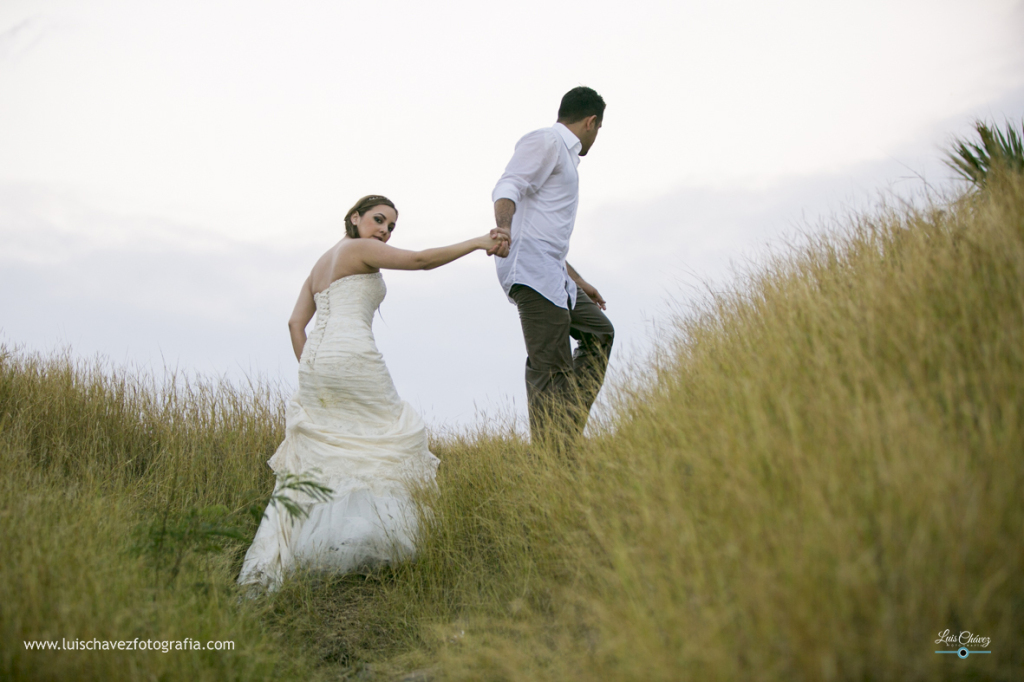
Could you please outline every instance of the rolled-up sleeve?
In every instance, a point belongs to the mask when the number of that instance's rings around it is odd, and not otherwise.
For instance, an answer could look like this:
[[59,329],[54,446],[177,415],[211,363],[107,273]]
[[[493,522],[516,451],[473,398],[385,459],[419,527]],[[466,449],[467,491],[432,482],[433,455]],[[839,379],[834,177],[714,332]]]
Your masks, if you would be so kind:
[[550,133],[550,129],[541,129],[527,134],[516,143],[515,151],[504,172],[492,192],[492,201],[495,202],[505,197],[518,205],[523,197],[536,192],[552,173],[558,160],[558,145],[562,143],[556,136]]

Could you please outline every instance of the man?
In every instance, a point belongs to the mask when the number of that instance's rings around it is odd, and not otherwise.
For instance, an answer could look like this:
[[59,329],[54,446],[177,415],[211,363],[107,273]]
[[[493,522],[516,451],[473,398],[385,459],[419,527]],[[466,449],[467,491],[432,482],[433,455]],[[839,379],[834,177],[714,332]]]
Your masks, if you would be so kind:
[[[495,250],[498,279],[510,300],[517,305],[527,349],[526,378],[531,434],[534,441],[555,437],[562,447],[581,433],[603,380],[614,337],[614,328],[603,312],[607,302],[566,260],[578,205],[578,164],[591,148],[602,125],[605,102],[599,94],[589,87],[577,87],[564,94],[555,125],[528,133],[518,141],[513,156],[492,192],[497,227],[490,233],[496,238],[503,234],[509,241]],[[570,336],[579,342],[574,355],[571,350]]]

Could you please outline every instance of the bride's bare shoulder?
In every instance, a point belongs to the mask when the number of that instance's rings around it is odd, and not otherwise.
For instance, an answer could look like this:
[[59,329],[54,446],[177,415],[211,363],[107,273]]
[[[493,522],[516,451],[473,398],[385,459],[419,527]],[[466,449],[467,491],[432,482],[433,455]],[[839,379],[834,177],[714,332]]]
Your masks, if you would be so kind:
[[317,259],[310,272],[310,281],[311,287],[314,292],[321,291],[331,284],[334,278],[333,274],[338,253],[338,249],[341,243],[339,242],[327,250]]
[[320,291],[327,288],[333,281],[355,274],[371,274],[380,270],[368,266],[363,262],[362,254],[368,241],[363,239],[353,239],[346,236],[322,255],[312,269],[311,282],[314,291]]

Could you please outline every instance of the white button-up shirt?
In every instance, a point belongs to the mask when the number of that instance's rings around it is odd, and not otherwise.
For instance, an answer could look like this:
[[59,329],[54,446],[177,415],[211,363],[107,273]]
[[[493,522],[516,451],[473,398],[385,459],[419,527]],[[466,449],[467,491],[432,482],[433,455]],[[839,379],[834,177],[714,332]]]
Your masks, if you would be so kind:
[[498,277],[506,295],[514,284],[522,284],[532,288],[556,305],[563,308],[575,305],[577,284],[569,277],[565,264],[578,206],[578,167],[581,143],[574,133],[560,122],[551,127],[536,130],[525,135],[517,143],[512,157],[492,193],[492,202],[506,197],[517,205],[512,221],[510,252],[506,258],[495,258]]

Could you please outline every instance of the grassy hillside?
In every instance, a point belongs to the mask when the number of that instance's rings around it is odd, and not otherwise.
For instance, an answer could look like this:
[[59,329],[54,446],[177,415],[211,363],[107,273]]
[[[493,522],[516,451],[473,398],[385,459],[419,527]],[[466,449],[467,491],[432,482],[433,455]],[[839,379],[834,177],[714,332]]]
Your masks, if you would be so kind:
[[[1024,183],[1017,174],[994,174],[983,190],[926,210],[879,210],[780,258],[678,321],[658,356],[635,371],[633,384],[617,386],[615,419],[583,445],[574,463],[528,447],[509,429],[435,436],[432,448],[442,460],[434,512],[417,561],[369,576],[329,578],[299,574],[272,598],[243,600],[232,582],[274,482],[264,463],[283,435],[281,395],[265,385],[243,389],[179,380],[160,385],[128,371],[0,350],[0,622],[0,676],[11,679],[383,679],[494,680],[1019,680],[1024,669]],[[234,652],[26,652],[24,639],[234,640]],[[990,638],[989,655],[937,655],[936,637],[946,629]]]

